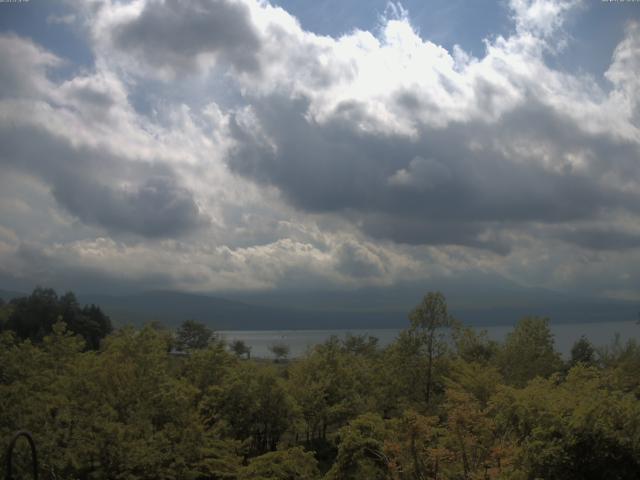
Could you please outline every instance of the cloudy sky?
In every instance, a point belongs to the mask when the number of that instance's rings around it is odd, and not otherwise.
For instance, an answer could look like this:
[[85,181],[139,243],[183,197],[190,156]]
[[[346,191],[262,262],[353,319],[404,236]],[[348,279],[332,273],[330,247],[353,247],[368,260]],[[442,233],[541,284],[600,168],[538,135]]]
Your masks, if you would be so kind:
[[611,298],[640,300],[640,3],[591,0],[420,0],[392,3],[377,0],[279,1],[233,0],[35,1],[0,4],[0,289],[27,289],[39,284],[82,290],[172,289],[199,292],[359,289],[447,279],[473,285],[473,279],[496,278],[518,285]]

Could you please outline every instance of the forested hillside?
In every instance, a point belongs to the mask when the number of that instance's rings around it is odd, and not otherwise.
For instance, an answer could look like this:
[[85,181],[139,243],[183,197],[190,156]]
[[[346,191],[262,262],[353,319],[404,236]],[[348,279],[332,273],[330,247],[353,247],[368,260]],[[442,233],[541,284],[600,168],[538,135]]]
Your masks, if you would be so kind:
[[177,333],[152,323],[140,329],[123,328],[110,333],[93,349],[91,339],[58,315],[48,332],[25,335],[10,328],[20,304],[2,306],[4,330],[0,336],[0,437],[6,442],[14,430],[29,429],[37,442],[42,478],[71,479],[224,479],[250,480],[503,479],[636,479],[640,467],[640,346],[633,341],[597,350],[584,339],[577,339],[570,359],[563,360],[555,350],[546,319],[524,318],[501,345],[451,319],[443,295],[431,293],[410,313],[408,325],[394,343],[382,350],[374,337],[336,337],[316,347],[302,358],[288,361],[251,360],[240,344],[231,349],[197,322],[185,323]]

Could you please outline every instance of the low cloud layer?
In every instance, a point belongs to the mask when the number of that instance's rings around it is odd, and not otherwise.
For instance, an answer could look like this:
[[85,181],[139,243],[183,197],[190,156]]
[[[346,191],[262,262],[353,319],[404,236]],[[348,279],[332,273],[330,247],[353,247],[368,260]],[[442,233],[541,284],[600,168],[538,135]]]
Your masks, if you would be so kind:
[[[251,0],[202,0],[194,2],[149,1],[76,3],[57,28],[75,28],[94,53],[94,64],[69,70],[68,60],[23,35],[0,34],[0,168],[7,184],[0,196],[0,257],[6,260],[0,278],[36,278],[36,270],[76,272],[114,282],[203,291],[245,289],[312,288],[354,288],[423,280],[434,276],[497,275],[519,284],[629,298],[632,282],[640,276],[640,79],[640,26],[630,19],[601,79],[566,71],[553,62],[569,39],[563,25],[587,5],[578,1],[512,0],[504,15],[511,34],[485,40],[485,54],[478,58],[458,47],[448,50],[433,42],[411,24],[411,12],[392,7],[375,31],[356,30],[336,38],[306,32],[292,15],[277,6]],[[45,206],[55,213],[43,230],[34,223]]]

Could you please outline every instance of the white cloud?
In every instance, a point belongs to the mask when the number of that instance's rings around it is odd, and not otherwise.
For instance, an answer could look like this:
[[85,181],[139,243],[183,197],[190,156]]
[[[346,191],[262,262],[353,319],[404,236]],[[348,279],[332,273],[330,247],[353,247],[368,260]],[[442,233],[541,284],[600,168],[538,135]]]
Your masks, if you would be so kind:
[[531,34],[540,37],[547,37],[556,32],[561,26],[565,19],[566,14],[580,4],[582,0],[510,0],[510,7],[514,14],[514,18],[517,30],[520,35],[524,35]]
[[[640,274],[631,267],[627,279],[614,279],[614,269],[640,259],[637,243],[640,134],[639,26],[631,22],[606,74],[612,90],[604,90],[591,78],[551,68],[545,57],[563,37],[562,25],[580,1],[511,0],[514,34],[486,42],[486,54],[478,59],[456,46],[452,52],[419,36],[405,12],[390,12],[377,33],[356,30],[338,38],[310,34],[284,9],[253,0],[216,0],[186,3],[138,0],[134,2],[97,2],[80,4],[75,18],[86,22],[96,65],[64,79],[49,74],[65,61],[30,40],[10,35],[1,36],[0,132],[6,140],[0,169],[39,185],[40,193],[0,193],[1,206],[25,205],[33,210],[47,203],[60,216],[36,237],[35,214],[29,213],[0,224],[0,259],[12,258],[13,271],[58,272],[66,270],[192,290],[265,289],[298,286],[338,285],[347,288],[475,271],[495,273],[521,283],[562,288],[580,284],[599,292],[606,288],[597,276],[610,279],[619,293]],[[615,229],[615,238],[600,233]]]
[[19,37],[13,34],[0,34],[0,63],[4,66],[0,72],[0,101],[10,95],[18,95],[22,97],[31,97],[39,95],[45,95],[51,87],[46,75],[47,70],[61,65],[63,60],[33,42]]

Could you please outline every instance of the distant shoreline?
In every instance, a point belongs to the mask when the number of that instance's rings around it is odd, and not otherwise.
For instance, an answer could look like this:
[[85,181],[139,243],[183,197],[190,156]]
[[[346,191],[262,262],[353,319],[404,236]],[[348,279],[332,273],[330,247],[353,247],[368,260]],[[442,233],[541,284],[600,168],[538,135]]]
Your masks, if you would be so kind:
[[[241,340],[252,348],[252,357],[261,358],[268,358],[273,355],[267,348],[274,343],[279,342],[287,344],[291,350],[290,358],[295,358],[304,354],[308,348],[324,342],[332,335],[343,337],[350,333],[356,335],[368,335],[378,338],[379,345],[383,347],[391,343],[403,328],[372,328],[368,329],[354,328],[337,328],[335,329],[279,329],[247,330],[220,330],[216,332],[226,341]],[[623,344],[632,339],[640,342],[640,325],[633,321],[586,322],[576,323],[560,323],[551,321],[549,325],[554,336],[556,349],[564,356],[568,356],[574,342],[584,335],[588,339],[597,347],[605,347],[611,345],[617,332],[620,336],[620,340]],[[477,330],[486,330],[488,335],[492,340],[503,341],[507,334],[513,329],[514,325],[500,325],[484,326],[468,325]]]

